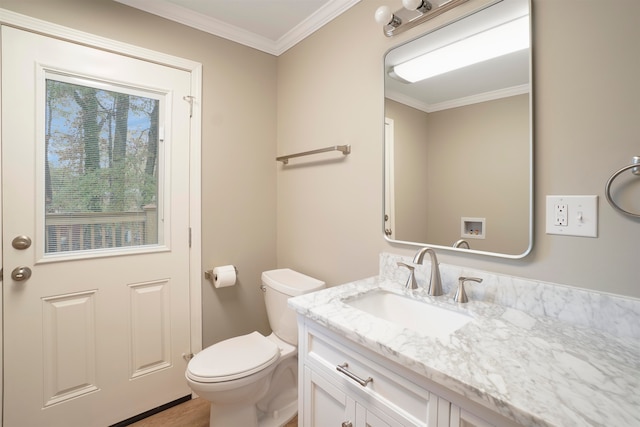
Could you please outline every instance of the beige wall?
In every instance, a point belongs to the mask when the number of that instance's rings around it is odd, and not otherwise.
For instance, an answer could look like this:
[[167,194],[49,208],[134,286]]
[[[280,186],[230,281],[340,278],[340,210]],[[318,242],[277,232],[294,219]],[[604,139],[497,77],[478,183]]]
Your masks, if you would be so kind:
[[[515,255],[523,254],[529,247],[530,126],[529,115],[529,96],[524,94],[430,113],[424,112],[389,99],[385,99],[385,116],[394,120],[395,146],[395,240],[427,243],[448,247],[461,238],[466,238],[473,249]],[[461,235],[461,217],[485,218],[485,238],[479,239]]]
[[430,192],[430,182],[428,178],[429,168],[425,165],[425,161],[428,157],[428,149],[427,138],[430,138],[427,117],[427,113],[389,99],[385,99],[385,116],[393,120],[394,138],[394,190],[395,208],[391,215],[395,214],[395,222],[394,239],[403,241],[420,242],[430,242],[428,231]]
[[427,125],[429,129],[429,151],[425,164],[429,174],[428,232],[429,240],[423,241],[450,247],[461,236],[461,217],[485,218],[485,239],[466,238],[472,249],[516,255],[524,254],[529,246],[530,125],[529,120],[529,96],[524,94],[431,113],[427,115]]
[[269,332],[262,294],[259,289],[261,271],[276,268],[276,214],[275,137],[276,115],[276,58],[272,56],[130,8],[109,0],[2,0],[0,7],[83,31],[196,61],[203,64],[202,187],[202,264],[205,269],[218,265],[235,264],[239,270],[239,283],[237,287],[214,290],[209,282],[203,279],[203,345],[208,345],[225,338],[258,329],[265,334]]
[[[334,285],[377,274],[379,251],[413,255],[415,248],[387,244],[382,235],[383,93],[382,57],[389,48],[416,36],[433,22],[388,40],[372,18],[374,10],[383,3],[400,8],[400,0],[362,0],[359,4],[278,58],[129,8],[109,0],[2,0],[1,7],[84,31],[201,62],[204,66],[202,170],[203,238],[203,267],[232,263],[239,268],[239,286],[215,291],[203,279],[204,345],[254,329],[269,332],[262,297],[258,287],[261,272],[277,266],[294,268]],[[533,254],[520,261],[440,253],[441,261],[515,275],[640,297],[637,269],[640,222],[617,214],[604,201],[603,186],[612,172],[629,163],[631,155],[639,155],[640,89],[636,79],[640,72],[636,41],[640,36],[640,3],[633,0],[614,0],[620,7],[603,7],[598,0],[534,0],[535,36],[536,231]],[[544,235],[544,198],[546,194],[596,194],[600,196],[600,235],[595,239]],[[344,143],[352,144],[353,153],[345,158],[337,152],[293,161],[287,168],[274,161],[274,156]]]
[[[640,155],[640,85],[636,84],[640,69],[637,41],[640,37],[640,1],[616,0],[609,7],[597,0],[534,0],[535,174],[535,232],[533,253],[520,261],[440,252],[440,261],[535,279],[561,283],[640,298],[640,280],[638,273],[640,222],[614,212],[604,200],[604,183],[614,171],[629,163],[632,155]],[[389,245],[382,236],[383,54],[394,45],[413,38],[431,24],[425,24],[393,39],[387,39],[371,16],[381,3],[400,8],[400,0],[365,0],[278,58],[278,148],[280,152],[302,150],[350,141],[353,151],[344,163],[314,165],[278,171],[278,263],[313,274],[332,285],[376,274],[379,251],[412,255],[416,248]],[[599,238],[585,238],[545,235],[545,196],[549,194],[593,194],[599,196]]]

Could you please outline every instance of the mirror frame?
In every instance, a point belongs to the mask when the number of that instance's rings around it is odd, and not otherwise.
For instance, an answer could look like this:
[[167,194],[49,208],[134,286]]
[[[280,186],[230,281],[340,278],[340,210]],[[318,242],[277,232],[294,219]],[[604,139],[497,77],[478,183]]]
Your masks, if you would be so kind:
[[[423,247],[427,246],[435,249],[451,251],[455,253],[470,254],[475,254],[510,259],[521,259],[530,254],[533,248],[534,234],[534,115],[533,40],[532,0],[526,0],[529,11],[529,31],[530,37],[529,60],[529,141],[528,148],[529,160],[528,164],[529,170],[529,183],[528,236],[529,240],[527,248],[521,254],[512,254],[453,247],[420,242],[392,239],[387,234],[385,228],[386,206],[388,195],[386,190],[387,176],[387,165],[386,118],[385,108],[383,108],[383,171],[383,178],[382,189],[383,193],[382,216],[382,232],[385,239],[388,243]],[[387,70],[386,57],[392,50],[410,43],[447,26],[463,20],[476,13],[491,7],[505,0],[495,0],[490,3],[468,12],[461,16],[420,34],[409,40],[394,46],[385,52],[382,65],[383,75],[383,105],[386,105],[386,76]]]

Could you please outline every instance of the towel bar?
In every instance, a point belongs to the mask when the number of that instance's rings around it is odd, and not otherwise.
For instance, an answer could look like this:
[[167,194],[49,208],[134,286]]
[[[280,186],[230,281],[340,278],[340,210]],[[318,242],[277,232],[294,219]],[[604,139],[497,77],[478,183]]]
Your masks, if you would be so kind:
[[614,173],[609,179],[606,184],[605,189],[605,195],[608,202],[612,207],[620,212],[630,216],[640,218],[640,213],[636,213],[625,210],[616,204],[613,200],[611,194],[611,186],[614,180],[622,173],[632,168],[632,173],[635,175],[640,175],[640,156],[633,156],[631,164],[623,167]]
[[280,161],[284,164],[288,164],[288,160],[291,158],[309,155],[327,152],[332,151],[341,151],[345,156],[351,153],[351,145],[336,145],[334,146],[328,147],[320,149],[303,152],[294,154],[277,157],[275,161]]

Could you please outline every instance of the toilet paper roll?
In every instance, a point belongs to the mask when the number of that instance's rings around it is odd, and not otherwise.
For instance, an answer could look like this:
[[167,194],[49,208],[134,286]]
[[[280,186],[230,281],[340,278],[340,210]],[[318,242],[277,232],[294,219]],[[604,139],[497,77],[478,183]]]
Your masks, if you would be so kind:
[[232,265],[226,265],[213,268],[213,280],[215,288],[227,287],[235,285],[236,281],[236,268]]

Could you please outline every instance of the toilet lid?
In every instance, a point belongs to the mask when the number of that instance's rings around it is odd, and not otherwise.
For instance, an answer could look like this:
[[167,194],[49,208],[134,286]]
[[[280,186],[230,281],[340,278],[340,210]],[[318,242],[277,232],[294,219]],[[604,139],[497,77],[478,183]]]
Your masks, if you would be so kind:
[[257,332],[228,339],[208,347],[200,352],[189,362],[187,370],[189,377],[195,381],[202,382],[218,382],[229,381],[248,376],[261,370],[275,362],[279,357],[279,347],[272,341]]

